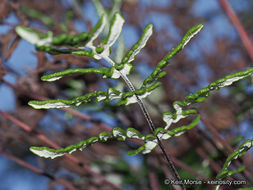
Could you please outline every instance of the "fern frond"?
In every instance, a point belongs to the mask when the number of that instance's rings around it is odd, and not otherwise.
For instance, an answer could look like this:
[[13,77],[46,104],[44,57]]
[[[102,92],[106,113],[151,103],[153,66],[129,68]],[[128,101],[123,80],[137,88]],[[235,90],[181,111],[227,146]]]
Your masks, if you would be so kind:
[[230,176],[242,171],[245,169],[245,166],[241,166],[241,167],[235,170],[229,171],[228,167],[229,167],[232,161],[237,159],[243,156],[249,149],[253,147],[253,140],[246,140],[231,154],[230,154],[226,160],[224,165],[222,169],[218,174],[216,178],[217,179],[222,179],[230,177]]
[[163,128],[167,130],[171,125],[172,123],[176,123],[180,121],[181,119],[185,118],[190,115],[198,113],[197,112],[197,110],[193,109],[183,110],[183,107],[186,105],[179,101],[175,101],[173,104],[173,107],[175,111],[173,113],[169,112],[164,112],[163,115],[163,120],[166,124],[167,125]]
[[125,56],[122,60],[121,64],[131,63],[135,58],[135,57],[145,46],[148,40],[152,34],[153,32],[153,26],[152,24],[148,24],[145,28],[142,35],[136,44],[132,46],[132,47]]
[[165,129],[168,129],[172,123],[176,123],[180,120],[188,116],[189,115],[197,113],[197,111],[193,109],[187,110],[183,110],[183,108],[192,105],[192,104],[204,101],[208,96],[210,96],[212,91],[216,90],[216,91],[220,89],[221,88],[232,85],[233,83],[243,79],[250,76],[253,72],[253,68],[249,68],[248,70],[243,71],[228,75],[223,78],[219,79],[216,81],[211,83],[206,87],[198,90],[196,93],[188,95],[183,101],[175,101],[173,104],[174,111],[173,113],[169,112],[165,112],[163,115],[163,119],[166,123]]
[[130,151],[127,152],[128,155],[135,155],[140,153],[144,154],[148,154],[149,153],[156,148],[158,144],[158,140],[156,139],[163,140],[167,140],[172,137],[175,136],[179,136],[183,134],[187,131],[191,129],[197,125],[200,119],[200,115],[199,115],[188,125],[179,127],[172,130],[167,130],[163,128],[157,128],[154,133],[155,134],[150,134],[145,136],[145,141],[144,145],[140,147],[136,150]]
[[38,46],[40,45],[35,45],[36,49],[36,50],[41,51],[47,52],[48,53],[52,55],[65,54],[69,54],[78,55],[87,56],[92,58],[94,57],[94,53],[93,51],[85,50],[77,50],[67,49],[63,49],[55,48],[54,46],[42,45]]
[[113,45],[120,35],[122,30],[123,25],[125,21],[121,14],[118,12],[117,11],[114,15],[112,22],[111,26],[110,24],[109,35],[108,34],[107,39],[102,42],[104,50],[103,53],[102,51],[103,56],[109,56],[110,54],[110,47]]
[[74,145],[71,145],[65,148],[58,149],[54,149],[46,147],[30,147],[30,150],[35,154],[41,157],[54,159],[54,158],[62,156],[66,154],[67,153],[71,154],[73,152],[78,150],[82,151],[86,147],[98,142],[105,142],[109,140],[116,139],[120,141],[124,141],[128,138],[143,140],[146,143],[137,150],[129,152],[129,154],[137,154],[141,152],[144,154],[151,152],[157,145],[156,138],[156,134],[162,141],[162,139],[166,139],[166,140],[174,136],[178,136],[182,134],[196,125],[200,119],[200,116],[197,116],[194,121],[190,124],[186,126],[182,126],[176,129],[171,130],[171,131],[160,128],[156,129],[155,134],[149,134],[145,136],[141,135],[141,133],[135,129],[133,128],[129,128],[125,131],[120,128],[117,127],[113,128],[111,133],[107,132],[102,132],[96,137],[92,137],[86,140],[80,142]]
[[[228,169],[232,161],[237,159],[243,156],[249,149],[253,147],[253,140],[245,140],[233,153],[229,155],[224,164],[223,167],[219,173],[217,174],[216,179],[219,180],[223,180],[230,177],[231,176],[235,174],[243,171],[246,167],[244,166],[242,166],[236,169],[232,170],[230,170]],[[215,190],[219,190],[220,185],[216,185]]]
[[148,85],[152,83],[160,78],[166,74],[166,72],[162,71],[164,68],[170,64],[168,61],[168,60],[184,48],[186,44],[188,44],[191,39],[202,30],[203,26],[202,24],[199,24],[190,29],[185,35],[182,39],[179,45],[175,48],[169,53],[159,62],[157,66],[151,74],[145,79],[143,83],[144,85]]
[[[104,91],[98,91],[91,93],[86,94],[86,95],[75,98],[71,100],[65,100],[59,99],[55,100],[35,101],[37,100],[30,101],[27,103],[31,106],[36,109],[45,109],[60,108],[64,108],[69,107],[72,105],[78,106],[82,104],[83,103],[89,103],[93,101],[98,102],[103,101],[107,102],[111,101],[115,99],[119,99],[117,105],[121,105],[123,104],[128,105],[134,103],[136,103],[136,93],[140,98],[144,98],[151,93],[156,88],[161,84],[159,83],[155,83],[155,84],[149,87],[143,87],[132,92],[121,92],[117,90],[114,88],[109,88],[106,92]],[[47,80],[55,80],[59,79],[57,77],[62,77],[60,76],[56,76],[56,77],[52,77]]]
[[73,34],[62,34],[53,38],[52,45],[59,46],[69,46],[78,47],[83,46],[90,40],[91,36],[89,33],[83,32],[75,35]]
[[[86,147],[98,142],[105,142],[112,139],[116,139],[119,141],[126,141],[127,138],[134,139],[138,139],[144,141],[144,145],[139,147],[137,150],[129,151],[128,154],[132,155],[140,153],[145,154],[149,153],[160,145],[159,140],[167,140],[172,137],[180,135],[196,126],[200,119],[199,115],[188,125],[179,127],[172,130],[168,130],[172,123],[176,123],[185,118],[193,114],[197,114],[197,110],[193,109],[186,109],[186,107],[196,103],[204,101],[213,91],[230,85],[253,74],[253,68],[229,75],[212,83],[196,92],[185,97],[184,101],[175,101],[173,104],[173,111],[163,113],[163,119],[166,126],[153,130],[151,120],[143,105],[142,100],[153,92],[161,83],[156,81],[167,73],[162,70],[170,64],[169,60],[186,46],[192,38],[202,30],[203,26],[202,24],[197,25],[190,29],[184,36],[179,45],[166,55],[158,64],[154,70],[143,82],[142,86],[137,91],[127,77],[133,69],[132,63],[135,59],[136,55],[144,48],[153,31],[153,25],[149,24],[145,28],[142,35],[138,41],[126,54],[121,61],[117,61],[118,65],[109,57],[111,53],[111,48],[119,37],[125,20],[118,11],[115,13],[109,31],[108,37],[97,46],[94,42],[109,23],[108,15],[105,9],[100,9],[101,15],[100,19],[90,33],[84,32],[76,35],[68,34],[64,34],[54,37],[52,32],[48,32],[44,34],[30,28],[18,25],[15,29],[18,35],[36,46],[37,50],[46,52],[53,55],[62,54],[70,54],[87,56],[98,60],[103,59],[107,61],[111,66],[111,68],[86,68],[70,69],[43,76],[42,81],[54,81],[71,74],[82,74],[93,73],[102,74],[104,78],[118,79],[120,76],[125,81],[131,92],[120,92],[114,88],[110,88],[106,91],[98,91],[70,100],[62,100],[30,101],[29,105],[37,109],[44,109],[69,107],[73,105],[78,106],[83,103],[98,102],[103,101],[108,102],[117,99],[117,105],[127,105],[138,102],[153,132],[144,136],[140,132],[133,128],[129,128],[125,131],[117,127],[113,128],[111,133],[107,132],[101,132],[96,136],[61,149],[53,149],[46,147],[31,147],[30,150],[39,156],[52,159],[78,150],[82,150]],[[228,168],[232,160],[239,158],[249,150],[253,145],[253,140],[247,140],[233,153],[227,159],[223,168],[217,176],[217,179],[223,179],[243,170],[245,167],[243,166],[235,170],[229,171]],[[57,46],[71,46],[79,49],[62,49]],[[94,0],[97,4],[99,9],[99,1]],[[37,12],[29,12],[34,15]]]
[[120,98],[122,93],[113,88],[110,88],[106,91],[108,92],[102,91],[98,91],[91,93],[86,94],[86,95],[75,98],[71,100],[61,100],[63,99],[51,100],[39,101],[33,100],[28,102],[29,105],[36,109],[43,109],[62,108],[66,108],[71,106],[72,105],[78,106],[82,104],[83,103],[89,103],[93,101],[98,102],[103,100],[104,101],[112,100],[116,98]]
[[88,47],[94,47],[93,42],[99,35],[103,30],[106,24],[106,20],[104,15],[102,15],[97,23],[93,28],[90,33],[91,38],[90,39],[88,43],[87,44]]
[[99,68],[81,68],[69,69],[62,71],[47,75],[42,76],[41,79],[42,81],[46,81],[50,82],[53,81],[58,80],[67,75],[80,74],[85,74],[92,73],[103,74],[105,79],[105,77],[111,77],[112,75],[112,71],[109,69],[105,67],[101,67]]
[[32,44],[40,46],[50,46],[53,40],[53,33],[50,31],[45,34],[39,32],[31,28],[30,28],[23,26],[20,25],[15,28],[15,30],[18,35]]
[[204,101],[209,95],[210,97],[210,92],[216,90],[216,91],[220,89],[221,88],[229,86],[235,82],[236,82],[250,76],[253,72],[253,68],[249,68],[249,69],[243,71],[228,75],[223,78],[219,79],[216,81],[211,83],[205,88],[199,89],[196,93],[188,95],[185,99],[183,103],[185,105],[190,105],[195,103]]

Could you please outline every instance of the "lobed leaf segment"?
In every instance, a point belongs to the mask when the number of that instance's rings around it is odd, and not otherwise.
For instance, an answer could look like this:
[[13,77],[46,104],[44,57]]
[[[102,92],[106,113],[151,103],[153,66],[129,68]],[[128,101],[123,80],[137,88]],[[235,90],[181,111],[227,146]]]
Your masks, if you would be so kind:
[[133,128],[129,128],[125,131],[120,128],[117,127],[113,128],[111,133],[106,132],[102,132],[96,137],[92,137],[84,141],[82,141],[74,145],[71,145],[65,148],[59,149],[53,149],[46,147],[30,147],[30,150],[35,154],[41,157],[53,159],[57,157],[62,156],[67,153],[71,154],[73,152],[79,150],[81,151],[88,146],[98,142],[105,142],[112,139],[116,139],[120,141],[124,141],[128,138],[133,139],[145,140],[145,145],[140,147],[138,150],[129,152],[129,155],[139,154],[137,153],[141,152],[144,154],[146,154],[150,152],[154,149],[157,144],[157,140],[156,136],[157,136],[162,140],[166,140],[174,136],[178,136],[182,134],[196,125],[200,119],[200,116],[197,116],[192,123],[186,126],[182,126],[178,128],[169,131],[162,128],[157,128],[154,134],[149,134],[145,136],[141,135],[141,133],[135,129]]
[[149,85],[153,83],[155,81],[162,77],[167,73],[162,70],[171,63],[167,61],[171,58],[184,48],[195,35],[199,33],[202,29],[204,25],[203,24],[199,24],[190,29],[185,35],[182,39],[179,45],[175,48],[169,53],[159,62],[157,66],[151,74],[144,80],[143,85]]
[[96,8],[98,16],[101,17],[101,16],[105,16],[106,22],[107,23],[104,29],[104,35],[107,35],[109,31],[110,22],[115,13],[116,12],[120,11],[121,3],[122,5],[123,0],[113,0],[112,6],[110,10],[106,9],[103,5],[100,0],[92,0],[92,1]]
[[[231,170],[231,171],[228,169],[232,161],[237,159],[243,156],[249,149],[253,147],[253,140],[246,140],[231,154],[230,154],[226,160],[224,165],[222,169],[217,175],[216,179],[221,180],[225,179],[237,173],[242,172],[245,168],[245,166],[242,166],[237,169]],[[219,185],[218,185],[214,188],[217,190],[219,189]]]
[[233,84],[233,83],[246,78],[252,75],[253,71],[253,68],[249,68],[249,69],[243,71],[228,75],[223,78],[219,79],[216,81],[211,83],[205,88],[199,89],[196,93],[188,95],[182,103],[182,104],[186,106],[196,103],[204,101],[209,95],[210,97],[210,92],[215,90],[216,91],[220,89],[221,88],[229,86]]
[[104,91],[98,91],[91,93],[86,94],[86,95],[75,98],[71,100],[64,100],[60,99],[56,100],[36,101],[37,100],[30,101],[27,103],[31,106],[36,109],[43,109],[60,108],[64,108],[69,107],[72,105],[78,106],[82,104],[83,103],[89,103],[95,101],[96,103],[102,101],[108,102],[115,99],[119,99],[119,100],[116,105],[127,105],[132,104],[137,102],[136,96],[137,94],[140,98],[144,98],[148,95],[156,88],[161,84],[159,83],[155,83],[154,85],[149,87],[141,88],[132,92],[121,92],[113,88],[109,88],[106,92]]

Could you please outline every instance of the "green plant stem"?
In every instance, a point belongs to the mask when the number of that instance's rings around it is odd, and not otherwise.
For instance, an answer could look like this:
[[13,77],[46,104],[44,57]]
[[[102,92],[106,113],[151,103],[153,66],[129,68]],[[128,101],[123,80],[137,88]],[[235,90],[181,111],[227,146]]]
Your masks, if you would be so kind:
[[[181,179],[174,165],[169,156],[166,152],[164,146],[158,137],[156,136],[158,144],[158,145],[162,151],[163,154],[165,158],[168,163],[168,165],[173,174],[176,179],[176,180],[180,181]],[[142,100],[143,99],[140,99],[138,95],[135,94],[137,101],[143,113],[145,118],[148,123],[150,131],[153,133],[154,133],[155,129],[155,127],[149,114],[146,107],[145,106]],[[133,85],[126,75],[125,75],[119,71],[120,75],[127,85],[130,91],[135,91],[135,89]],[[108,57],[103,57],[107,62],[113,66],[116,64]],[[185,188],[183,184],[181,186],[183,190],[185,190]]]

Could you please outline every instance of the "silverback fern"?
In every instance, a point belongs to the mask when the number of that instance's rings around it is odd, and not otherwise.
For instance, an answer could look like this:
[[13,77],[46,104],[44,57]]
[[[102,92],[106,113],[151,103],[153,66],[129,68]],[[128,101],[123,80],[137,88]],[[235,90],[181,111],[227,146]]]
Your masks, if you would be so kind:
[[[142,35],[139,40],[126,54],[119,64],[110,58],[111,51],[111,47],[119,37],[124,23],[124,19],[119,12],[115,13],[109,30],[109,34],[106,39],[96,46],[94,42],[105,28],[106,22],[106,18],[102,15],[99,20],[89,34],[85,32],[75,35],[62,34],[54,37],[52,31],[45,34],[40,33],[33,29],[22,26],[17,26],[16,31],[19,36],[35,45],[37,50],[46,52],[53,55],[62,54],[72,54],[86,56],[98,60],[103,59],[108,62],[111,66],[110,68],[103,67],[97,68],[82,68],[70,69],[43,76],[42,75],[41,80],[50,82],[58,80],[67,75],[74,74],[80,74],[95,73],[100,74],[105,78],[110,78],[115,79],[122,78],[125,82],[129,89],[129,92],[123,92],[119,91],[114,88],[110,88],[106,91],[97,91],[69,100],[63,100],[59,99],[55,100],[37,101],[30,101],[28,104],[36,109],[63,108],[73,106],[78,106],[86,103],[117,100],[117,105],[129,105],[134,103],[138,103],[148,123],[150,130],[150,134],[144,136],[140,132],[133,128],[129,128],[125,131],[118,127],[114,127],[111,132],[103,132],[95,136],[65,148],[58,149],[54,149],[46,147],[30,147],[31,151],[41,157],[49,158],[53,159],[68,153],[70,154],[77,150],[82,150],[88,146],[98,142],[105,142],[111,139],[116,139],[124,142],[127,138],[132,139],[138,139],[144,141],[144,145],[135,150],[129,151],[128,154],[133,155],[140,153],[145,154],[149,153],[159,145],[176,178],[180,179],[161,142],[163,140],[167,140],[172,137],[181,135],[196,126],[200,119],[197,110],[187,108],[192,104],[204,101],[210,94],[211,92],[230,85],[235,82],[250,76],[253,72],[253,67],[243,71],[228,75],[210,84],[205,88],[200,89],[196,93],[186,96],[184,100],[173,102],[174,112],[167,112],[163,113],[163,119],[166,125],[155,128],[142,99],[148,96],[161,84],[158,80],[167,73],[163,70],[166,66],[170,65],[169,59],[175,55],[185,47],[193,37],[199,33],[203,27],[203,24],[196,25],[188,31],[182,39],[178,46],[173,49],[159,62],[153,72],[144,80],[142,85],[139,89],[135,89],[128,77],[130,75],[133,68],[132,62],[135,60],[135,56],[144,48],[153,31],[153,25],[150,24],[146,26]],[[232,159],[242,156],[247,150],[253,146],[252,140],[247,140],[228,158],[222,170],[218,175],[216,179],[224,179],[235,173],[243,170],[243,168],[230,172],[227,169]],[[169,130],[170,125],[179,121],[193,114],[197,116],[190,124]],[[79,49],[59,49],[59,46],[71,46]]]

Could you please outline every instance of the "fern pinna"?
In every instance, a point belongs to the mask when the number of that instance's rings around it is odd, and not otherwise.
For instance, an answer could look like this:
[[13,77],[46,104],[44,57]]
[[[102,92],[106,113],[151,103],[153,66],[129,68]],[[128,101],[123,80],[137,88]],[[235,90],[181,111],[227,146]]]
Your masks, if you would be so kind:
[[[70,69],[43,76],[42,75],[41,80],[50,82],[58,80],[67,75],[74,74],[80,74],[95,73],[100,74],[105,78],[117,79],[121,77],[129,88],[129,92],[122,92],[114,88],[110,88],[106,91],[97,91],[69,100],[63,100],[59,99],[55,100],[37,101],[30,101],[28,104],[36,109],[63,108],[74,106],[79,106],[80,104],[103,101],[108,102],[113,100],[117,100],[117,105],[129,105],[135,103],[139,104],[149,125],[151,134],[143,136],[140,132],[133,128],[129,128],[125,131],[118,127],[113,128],[111,132],[103,132],[95,136],[65,148],[58,149],[54,149],[46,147],[31,147],[30,150],[39,156],[52,159],[77,150],[82,150],[88,146],[98,142],[104,142],[113,139],[124,141],[127,139],[138,139],[144,141],[144,145],[135,150],[129,151],[128,154],[132,155],[140,153],[145,154],[149,153],[160,145],[161,140],[167,140],[172,137],[181,135],[196,126],[201,118],[196,109],[189,109],[188,106],[203,101],[209,96],[211,92],[230,85],[235,82],[250,76],[253,72],[253,67],[243,71],[228,75],[210,84],[205,88],[200,89],[196,93],[186,96],[184,100],[173,102],[174,112],[164,112],[163,117],[165,125],[158,128],[155,128],[142,100],[153,92],[153,91],[162,84],[158,80],[167,73],[162,69],[170,65],[169,59],[183,49],[192,38],[202,30],[203,24],[196,25],[187,32],[178,45],[159,62],[153,71],[143,82],[139,89],[135,89],[128,77],[133,69],[132,63],[135,59],[135,57],[145,46],[153,31],[153,25],[150,24],[146,26],[142,35],[139,40],[126,54],[119,64],[110,58],[111,52],[111,47],[119,37],[124,23],[123,17],[117,11],[114,15],[107,38],[98,45],[94,45],[94,40],[96,40],[103,30],[106,24],[106,20],[105,16],[101,16],[98,22],[90,33],[82,33],[75,35],[71,35],[63,34],[55,37],[51,31],[44,34],[38,32],[33,29],[22,26],[17,26],[16,31],[18,35],[36,46],[37,50],[46,52],[53,55],[62,54],[71,54],[87,56],[97,60],[103,59],[111,65],[110,69],[106,67],[94,68],[80,68]],[[170,125],[179,121],[193,114],[197,116],[190,124],[169,130]],[[59,46],[71,46],[79,49],[59,49]],[[224,176],[227,171],[226,166],[217,177]],[[251,141],[250,147],[253,146]]]

